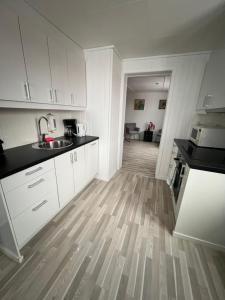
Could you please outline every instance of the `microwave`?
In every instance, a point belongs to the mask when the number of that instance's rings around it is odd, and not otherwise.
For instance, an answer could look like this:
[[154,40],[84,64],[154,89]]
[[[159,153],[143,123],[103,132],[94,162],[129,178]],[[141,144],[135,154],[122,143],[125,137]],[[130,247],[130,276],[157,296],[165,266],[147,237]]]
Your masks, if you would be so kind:
[[190,140],[196,145],[200,147],[205,147],[220,148],[225,149],[225,128],[219,127],[212,127],[198,126],[194,126],[191,131]]

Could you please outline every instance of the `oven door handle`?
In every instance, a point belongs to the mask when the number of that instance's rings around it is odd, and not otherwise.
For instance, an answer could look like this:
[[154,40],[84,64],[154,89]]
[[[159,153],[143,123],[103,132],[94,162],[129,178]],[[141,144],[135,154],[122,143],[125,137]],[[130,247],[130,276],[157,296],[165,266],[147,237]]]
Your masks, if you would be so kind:
[[183,178],[185,174],[185,171],[186,165],[182,165],[182,168],[180,174],[180,178]]

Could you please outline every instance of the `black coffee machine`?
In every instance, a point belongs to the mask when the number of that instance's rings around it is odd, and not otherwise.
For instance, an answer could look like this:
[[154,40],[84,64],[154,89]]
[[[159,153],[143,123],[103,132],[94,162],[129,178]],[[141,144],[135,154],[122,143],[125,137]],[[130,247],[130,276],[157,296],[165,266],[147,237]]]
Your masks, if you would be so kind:
[[63,121],[65,129],[65,131],[64,135],[67,137],[74,137],[77,133],[77,119],[64,119]]

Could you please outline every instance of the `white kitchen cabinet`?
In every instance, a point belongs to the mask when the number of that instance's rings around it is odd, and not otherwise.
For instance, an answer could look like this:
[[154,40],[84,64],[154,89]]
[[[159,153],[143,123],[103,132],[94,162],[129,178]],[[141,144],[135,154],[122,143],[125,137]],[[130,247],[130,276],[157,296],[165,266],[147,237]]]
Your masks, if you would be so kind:
[[69,89],[70,96],[71,100],[71,105],[81,107],[86,107],[86,69],[84,56],[83,51],[74,46],[67,50],[68,69]]
[[27,241],[28,241],[59,211],[59,205],[54,165],[54,161],[51,159],[47,161],[20,172],[7,177],[1,180],[1,184],[4,194],[5,201],[8,211],[19,249],[21,249]]
[[57,198],[57,193],[56,188],[53,192],[42,197],[39,202],[35,203],[33,206],[26,210],[16,218],[12,220],[13,225],[15,232],[17,241],[20,249],[22,248],[27,241],[31,239],[31,237],[41,229],[51,218],[55,216],[59,209]]
[[[4,192],[7,200],[7,204],[10,214],[11,218],[16,218],[20,214],[28,208],[38,202],[44,196],[52,191],[56,188],[56,183],[54,170],[52,170],[40,176],[39,176],[25,184],[14,189],[8,192]],[[14,200],[17,199],[17,201]]]
[[202,82],[199,99],[197,110],[212,110],[217,111],[225,110],[225,87],[224,83],[225,71],[225,49],[215,51],[211,54],[210,58],[207,64]]
[[99,164],[98,178],[107,181],[111,179],[118,169],[118,151],[119,147],[118,140],[120,108],[120,103],[121,71],[121,61],[113,47],[105,47],[103,48],[85,50],[87,71],[87,87],[88,117],[88,123],[89,132],[92,134],[100,137],[99,148],[99,157],[101,157]]
[[60,208],[64,207],[74,196],[75,195],[74,180],[73,164],[74,162],[73,151],[69,151],[55,158],[55,164],[57,183]]
[[29,168],[24,170],[17,173],[12,176],[9,176],[1,180],[1,183],[5,192],[7,192],[16,188],[32,180],[34,180],[38,177],[51,170],[54,169],[54,161],[50,159],[50,160],[45,161],[37,165],[35,165]]
[[30,97],[32,102],[47,103],[52,103],[53,99],[52,96],[50,67],[47,38],[46,34],[41,31],[31,20],[20,16],[19,20],[24,53],[26,68],[27,72]]
[[225,250],[225,236],[224,232],[225,224],[225,203],[224,199],[225,191],[225,174],[200,170],[194,169],[189,169],[188,173],[184,182],[184,186],[181,187],[182,197],[179,194],[178,204],[180,207],[174,231],[174,235],[178,237],[185,238],[206,244],[207,245],[216,247]]
[[55,165],[57,182],[59,199],[60,207],[63,207],[77,194],[96,176],[98,169],[98,141],[94,141],[78,148],[56,157],[55,160]]
[[78,148],[73,151],[74,163],[73,167],[74,173],[74,180],[75,190],[75,194],[79,193],[85,186],[87,182],[86,180],[87,176],[86,168],[86,164],[85,147],[83,146]]
[[9,176],[0,180],[0,223],[5,226],[0,226],[0,247],[3,252],[17,261],[21,262],[23,258],[20,252],[21,248],[42,228],[92,180],[95,176],[98,170],[98,139],[85,145],[72,150],[34,166]]
[[25,101],[29,100],[29,94],[27,88],[27,82],[26,73],[23,54],[18,21],[18,16],[4,5],[0,3],[0,38],[1,42],[0,51],[0,71],[1,69],[0,78],[0,99],[5,100],[21,101]]
[[56,104],[71,105],[71,100],[68,93],[68,82],[67,61],[67,57],[66,50],[59,42],[54,39],[50,37],[49,36],[48,40],[50,64],[52,83],[53,95],[54,101]]
[[98,172],[98,142],[97,140],[85,145],[86,164],[86,178],[87,182],[89,182],[95,177]]

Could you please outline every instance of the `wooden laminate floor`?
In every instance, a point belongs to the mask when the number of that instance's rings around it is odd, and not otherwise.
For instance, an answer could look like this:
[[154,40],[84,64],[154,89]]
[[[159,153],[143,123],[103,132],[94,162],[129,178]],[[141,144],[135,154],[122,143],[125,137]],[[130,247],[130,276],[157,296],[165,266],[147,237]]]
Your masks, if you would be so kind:
[[174,222],[169,189],[165,182],[123,171],[119,173],[108,183],[95,180],[90,185],[78,198],[73,201],[57,216],[30,242],[24,247],[23,252],[25,259],[21,265],[15,263],[4,256],[0,254],[0,299],[32,300],[55,299],[83,299],[87,300],[106,299],[129,300],[148,299],[152,300],[165,299],[190,300],[225,299],[225,254],[184,240],[173,238],[171,234]]
[[155,173],[157,160],[158,156],[159,148],[158,144],[154,143],[140,141],[134,140],[129,141],[131,142],[124,141],[123,157],[122,170],[128,171],[133,173],[155,178]]

